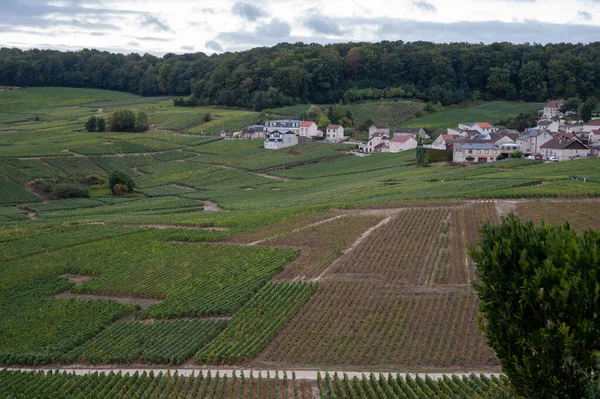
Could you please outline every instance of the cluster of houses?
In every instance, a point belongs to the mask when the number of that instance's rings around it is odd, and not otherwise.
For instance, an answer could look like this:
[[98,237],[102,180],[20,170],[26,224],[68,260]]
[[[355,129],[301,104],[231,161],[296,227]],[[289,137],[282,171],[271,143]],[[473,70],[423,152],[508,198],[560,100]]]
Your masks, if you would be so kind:
[[508,157],[515,151],[521,151],[524,157],[553,161],[563,161],[598,155],[600,148],[600,120],[596,120],[586,123],[567,124],[563,118],[565,116],[560,109],[565,102],[564,100],[552,100],[544,108],[536,127],[528,129],[523,133],[512,130],[500,129],[485,122],[464,123],[455,128],[448,129],[446,134],[440,135],[429,147],[435,149],[447,150],[452,149],[452,156],[453,162],[470,162],[485,163]]
[[241,131],[230,133],[222,131],[220,136],[227,138],[264,139],[264,149],[279,149],[296,145],[301,142],[306,142],[315,139],[323,140],[327,142],[338,143],[345,141],[346,139],[343,126],[335,124],[328,125],[325,132],[319,130],[317,124],[313,121],[287,120],[273,120],[264,122],[264,125],[251,125],[247,126]]
[[392,134],[390,127],[384,126],[371,126],[369,129],[369,140],[365,143],[359,144],[359,151],[366,153],[396,153],[416,148],[418,145],[418,139],[430,139],[430,136],[421,128],[395,128]]
[[[501,129],[486,122],[460,123],[457,128],[449,128],[446,133],[439,136],[427,147],[438,150],[444,150],[452,153],[452,161],[458,163],[467,162],[486,163],[509,157],[514,151],[520,151],[526,157],[554,161],[561,161],[597,155],[600,153],[600,119],[585,123],[566,123],[561,107],[565,104],[565,100],[553,100],[548,103],[540,113],[541,118],[536,127],[528,129],[523,133],[508,129]],[[222,137],[254,139],[264,139],[264,149],[277,150],[313,140],[321,140],[327,142],[340,143],[346,140],[343,125],[331,124],[322,132],[314,121],[288,120],[270,120],[261,125],[248,125],[241,131],[231,133],[221,132]],[[417,148],[421,140],[432,140],[423,128],[397,128],[392,131],[388,126],[370,126],[368,141],[357,143],[359,151],[365,153],[396,153]]]

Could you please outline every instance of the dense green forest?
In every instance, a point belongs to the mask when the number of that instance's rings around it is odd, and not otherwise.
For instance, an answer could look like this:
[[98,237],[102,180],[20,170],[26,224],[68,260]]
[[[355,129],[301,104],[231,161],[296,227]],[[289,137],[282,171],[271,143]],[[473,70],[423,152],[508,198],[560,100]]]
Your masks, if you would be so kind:
[[60,86],[98,88],[123,91],[144,95],[165,95],[192,96],[194,103],[246,107],[258,110],[301,102],[326,103],[385,98],[412,98],[441,103],[445,105],[480,99],[543,101],[549,98],[559,98],[600,96],[600,42],[589,44],[551,44],[547,45],[496,43],[490,45],[459,43],[449,44],[389,42],[376,43],[351,43],[328,45],[283,43],[269,48],[263,47],[241,52],[209,55],[199,53],[178,55],[170,53],[162,57],[133,54],[125,55],[86,49],[75,52],[62,52],[51,50],[0,49],[0,84],[20,86]]

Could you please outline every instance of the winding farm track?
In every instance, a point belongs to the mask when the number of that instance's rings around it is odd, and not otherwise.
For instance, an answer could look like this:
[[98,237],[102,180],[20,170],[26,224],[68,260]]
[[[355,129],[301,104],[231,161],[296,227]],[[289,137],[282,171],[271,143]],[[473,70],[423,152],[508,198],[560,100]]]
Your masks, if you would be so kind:
[[[306,370],[288,370],[284,371],[252,369],[210,368],[114,368],[108,367],[86,368],[73,367],[61,368],[17,368],[9,367],[5,370],[30,372],[35,371],[53,372],[58,371],[62,373],[66,373],[78,375],[86,375],[96,373],[120,373],[124,375],[132,375],[136,373],[148,373],[152,372],[156,374],[160,372],[165,373],[176,374],[180,376],[188,377],[197,375],[201,372],[206,373],[210,372],[213,376],[218,372],[220,376],[232,377],[234,372],[238,375],[242,372],[246,375],[252,373],[257,376],[259,372],[265,377],[269,371],[273,376],[277,372],[281,378],[285,373],[290,380],[294,372],[297,380],[307,380],[312,381],[317,380],[318,372],[323,373],[326,371]],[[428,376],[434,380],[439,380],[446,376],[455,375],[460,378],[471,375],[500,376],[500,373],[479,372],[475,371],[471,372],[463,372],[465,371],[454,372],[450,372],[440,373],[416,373],[394,372],[390,374],[410,375],[414,379],[417,375],[423,377]],[[327,370],[332,376],[335,372],[339,375],[347,374],[350,379],[356,377],[361,378],[363,374],[368,376],[371,372],[376,375],[382,374],[386,375],[390,372],[377,372],[372,370],[364,371],[341,371]]]

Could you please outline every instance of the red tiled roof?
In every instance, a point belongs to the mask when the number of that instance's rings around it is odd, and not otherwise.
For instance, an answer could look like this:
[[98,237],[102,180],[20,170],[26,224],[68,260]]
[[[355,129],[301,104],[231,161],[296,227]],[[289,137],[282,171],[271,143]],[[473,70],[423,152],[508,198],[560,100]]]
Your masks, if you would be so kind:
[[454,137],[451,135],[446,134],[442,134],[441,137],[446,141],[450,140],[454,140]]
[[560,106],[565,104],[567,102],[564,100],[553,100],[546,104],[547,109],[548,108],[560,108]]
[[341,125],[336,125],[330,124],[332,125],[327,126],[327,129],[332,129],[337,130],[340,126]]
[[594,135],[600,135],[600,130],[592,130],[590,133]]
[[303,121],[300,125],[300,127],[309,127],[316,123],[312,121]]
[[600,126],[600,119],[596,119],[598,120],[591,121],[587,123],[584,124],[587,126]]
[[490,129],[494,127],[493,126],[486,122],[477,122],[477,125],[482,128],[486,129]]
[[407,136],[395,136],[390,140],[391,142],[400,143],[404,143],[411,139],[411,137]]

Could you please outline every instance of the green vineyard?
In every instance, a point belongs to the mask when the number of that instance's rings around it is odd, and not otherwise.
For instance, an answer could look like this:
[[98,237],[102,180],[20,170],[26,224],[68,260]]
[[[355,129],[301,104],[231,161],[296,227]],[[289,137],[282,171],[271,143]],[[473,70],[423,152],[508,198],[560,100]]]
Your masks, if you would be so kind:
[[325,378],[319,373],[316,380],[296,379],[296,373],[274,371],[245,373],[241,371],[229,374],[207,371],[200,371],[189,376],[158,372],[126,374],[116,373],[96,373],[83,375],[55,372],[25,372],[0,370],[0,398],[48,398],[101,399],[124,398],[189,399],[231,399],[235,398],[250,399],[309,399],[313,398],[350,399],[423,399],[454,398],[506,399],[517,398],[510,393],[508,382],[505,377],[487,376],[464,376],[446,375],[436,380],[429,377],[373,374],[350,378],[346,373],[342,375],[325,373]]
[[231,364],[246,362],[255,357],[270,341],[279,330],[310,297],[317,287],[313,284],[303,283],[270,283],[251,300],[234,316],[230,325],[214,340],[198,352],[198,361],[204,363],[218,364],[222,363]]

